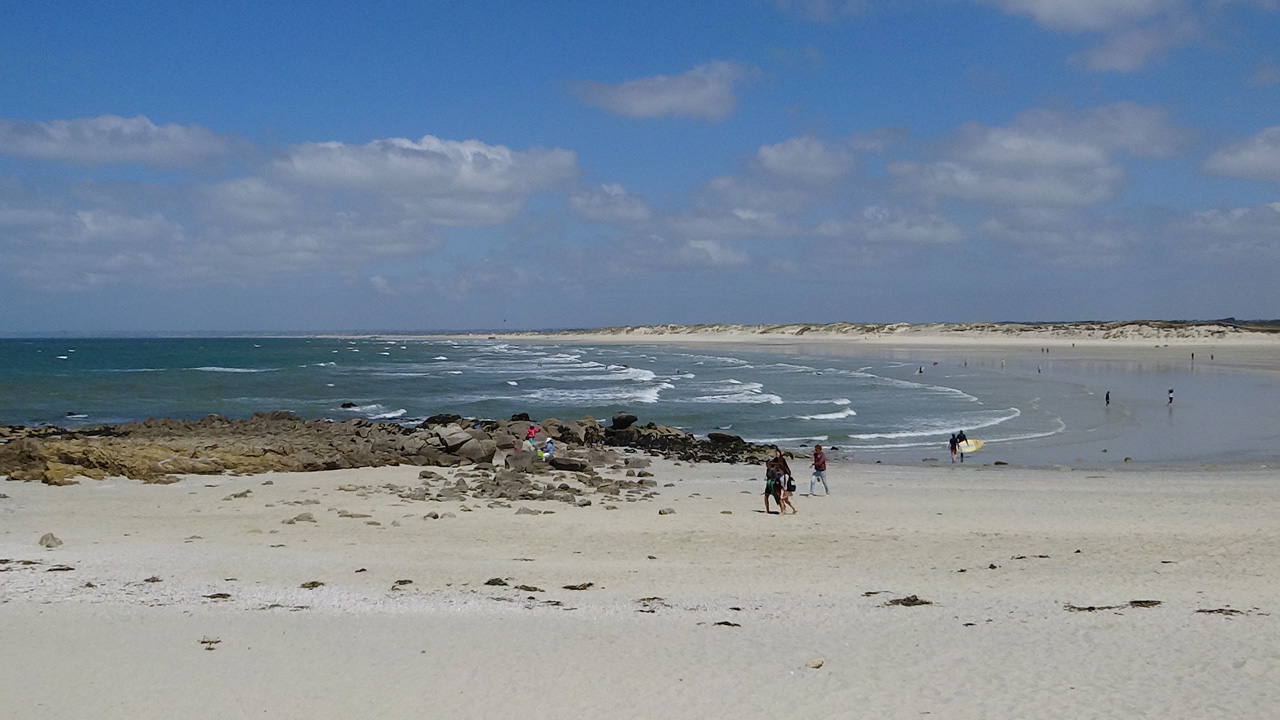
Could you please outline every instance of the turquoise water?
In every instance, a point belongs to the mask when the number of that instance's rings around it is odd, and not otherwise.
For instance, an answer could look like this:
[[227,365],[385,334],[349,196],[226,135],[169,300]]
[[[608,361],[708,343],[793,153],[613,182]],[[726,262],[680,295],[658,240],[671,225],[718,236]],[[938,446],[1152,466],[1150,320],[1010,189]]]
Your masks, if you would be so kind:
[[[960,428],[989,444],[970,460],[1027,464],[1120,462],[1126,455],[1140,461],[1235,460],[1277,457],[1280,431],[1271,420],[1280,398],[1280,382],[1264,376],[1194,370],[1172,363],[1167,367],[1075,363],[1036,357],[927,356],[899,350],[861,357],[811,348],[752,351],[740,347],[684,349],[666,345],[585,345],[389,337],[381,338],[232,338],[0,340],[0,424],[83,426],[159,417],[196,418],[212,413],[235,417],[283,408],[308,418],[361,418],[412,425],[432,414],[450,412],[470,417],[499,418],[526,411],[536,418],[608,417],[621,410],[701,435],[718,430],[795,449],[818,443],[839,448],[833,455],[862,461],[917,462],[926,457],[946,458],[946,438]],[[1176,408],[1164,406],[1166,387],[1177,387]],[[1110,409],[1101,400],[1106,388],[1114,393]]]

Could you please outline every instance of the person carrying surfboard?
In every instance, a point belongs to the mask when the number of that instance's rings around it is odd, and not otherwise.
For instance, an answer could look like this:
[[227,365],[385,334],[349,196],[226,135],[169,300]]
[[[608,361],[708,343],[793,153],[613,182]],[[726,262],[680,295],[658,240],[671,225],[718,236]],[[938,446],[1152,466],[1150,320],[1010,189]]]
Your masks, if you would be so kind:
[[959,456],[962,463],[964,462],[964,453],[960,446],[967,441],[967,437],[963,430],[960,430],[956,435],[957,449],[960,450]]

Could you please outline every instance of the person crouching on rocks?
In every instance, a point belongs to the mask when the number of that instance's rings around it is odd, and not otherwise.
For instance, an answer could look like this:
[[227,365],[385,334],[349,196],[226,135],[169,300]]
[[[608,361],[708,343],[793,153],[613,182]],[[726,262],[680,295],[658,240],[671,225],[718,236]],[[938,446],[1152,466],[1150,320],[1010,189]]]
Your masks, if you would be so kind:
[[548,438],[544,447],[543,458],[546,462],[550,462],[554,456],[555,446],[552,438]]

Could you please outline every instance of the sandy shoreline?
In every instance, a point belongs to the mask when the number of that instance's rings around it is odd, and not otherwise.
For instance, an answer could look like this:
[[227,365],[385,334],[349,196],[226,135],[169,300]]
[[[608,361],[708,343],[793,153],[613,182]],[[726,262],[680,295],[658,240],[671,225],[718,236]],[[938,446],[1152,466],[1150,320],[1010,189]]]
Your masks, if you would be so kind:
[[[391,718],[447,713],[482,716],[517,710],[530,718],[592,713],[608,717],[804,716],[949,717],[1267,717],[1280,697],[1280,628],[1273,613],[1280,567],[1280,487],[1272,470],[1093,473],[971,467],[833,466],[833,497],[799,498],[800,516],[764,516],[754,467],[654,462],[660,497],[605,508],[531,502],[491,508],[477,503],[412,502],[371,490],[381,484],[410,482],[418,469],[406,467],[244,477],[189,477],[167,487],[116,479],[70,487],[2,483],[0,557],[11,560],[0,574],[0,669],[14,682],[5,717],[78,717],[90,706],[109,717],[342,716],[372,708]],[[885,604],[912,594],[933,603],[912,608]],[[49,551],[36,545],[46,531],[66,543]],[[308,509],[318,522],[281,524]],[[427,511],[454,512],[455,518],[422,519]],[[521,505],[555,514],[514,515]]]

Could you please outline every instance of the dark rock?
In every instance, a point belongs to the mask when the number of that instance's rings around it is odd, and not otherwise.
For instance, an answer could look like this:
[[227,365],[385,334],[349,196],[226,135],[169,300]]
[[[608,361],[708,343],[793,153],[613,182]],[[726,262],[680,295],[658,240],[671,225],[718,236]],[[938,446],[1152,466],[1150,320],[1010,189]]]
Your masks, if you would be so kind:
[[610,429],[615,430],[624,430],[632,426],[639,419],[636,415],[624,412],[618,412],[613,415],[611,423]]

